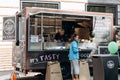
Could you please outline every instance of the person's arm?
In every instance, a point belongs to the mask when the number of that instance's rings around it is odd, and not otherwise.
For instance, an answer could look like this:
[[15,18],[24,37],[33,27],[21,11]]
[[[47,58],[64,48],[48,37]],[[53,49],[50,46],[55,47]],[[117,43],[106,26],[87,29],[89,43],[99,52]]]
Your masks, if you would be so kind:
[[54,42],[58,42],[59,33],[56,33],[55,37],[54,38]]
[[57,32],[54,39],[56,39],[57,41],[58,37],[58,33]]
[[79,50],[78,49],[78,44],[75,42],[73,42],[72,46],[74,54],[75,52],[76,54]]

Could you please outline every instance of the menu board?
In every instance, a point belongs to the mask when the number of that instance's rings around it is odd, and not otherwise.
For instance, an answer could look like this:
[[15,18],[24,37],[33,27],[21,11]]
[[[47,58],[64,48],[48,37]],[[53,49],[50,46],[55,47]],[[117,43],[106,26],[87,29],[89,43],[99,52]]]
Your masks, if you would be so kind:
[[109,17],[95,16],[97,17],[94,17],[93,31],[93,32],[95,35],[95,39],[96,37],[97,41],[102,42],[107,42],[111,40],[111,31],[112,25],[111,18]]

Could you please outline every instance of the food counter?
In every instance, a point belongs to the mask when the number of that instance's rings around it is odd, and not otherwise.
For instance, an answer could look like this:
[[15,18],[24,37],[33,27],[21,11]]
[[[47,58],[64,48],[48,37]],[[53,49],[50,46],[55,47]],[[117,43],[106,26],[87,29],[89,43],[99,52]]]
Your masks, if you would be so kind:
[[[39,65],[43,64],[44,65],[40,67],[43,68],[44,68],[47,62],[50,61],[54,61],[65,62],[69,62],[68,56],[69,52],[69,48],[66,48],[65,43],[44,43],[44,49],[39,51],[35,51],[31,50],[33,51],[28,51],[28,61],[27,59],[28,66],[29,68],[33,68],[38,67],[39,69]],[[80,43],[79,46],[79,48],[81,48],[79,52],[80,54],[80,59],[84,59],[88,58],[89,55],[92,50],[92,48],[89,48],[91,47],[87,45],[89,44],[86,44],[87,48],[85,48],[85,44]]]

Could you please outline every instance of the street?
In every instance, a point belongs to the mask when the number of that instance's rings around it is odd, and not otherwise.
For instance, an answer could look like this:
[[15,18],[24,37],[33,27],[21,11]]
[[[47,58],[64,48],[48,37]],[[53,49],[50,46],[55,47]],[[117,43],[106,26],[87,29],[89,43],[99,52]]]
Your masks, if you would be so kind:
[[[14,72],[18,73],[19,76],[16,76],[19,78],[17,79],[20,80],[22,79],[18,79],[21,78],[23,79],[21,80],[32,80],[33,79],[33,78],[32,79],[33,75],[36,75],[40,73],[35,73],[33,72],[29,73],[26,75],[23,74],[23,73],[16,71]],[[11,80],[11,76],[14,71],[10,70],[11,71],[0,71],[0,80]],[[119,80],[120,80],[120,72],[119,70],[118,79]],[[93,80],[93,76],[91,76],[91,80]],[[33,80],[38,80],[38,79],[39,78],[34,78],[35,79]],[[40,79],[39,80],[43,80],[44,79]],[[66,80],[70,80],[72,79],[68,79]],[[28,77],[29,77],[29,78],[28,79]]]

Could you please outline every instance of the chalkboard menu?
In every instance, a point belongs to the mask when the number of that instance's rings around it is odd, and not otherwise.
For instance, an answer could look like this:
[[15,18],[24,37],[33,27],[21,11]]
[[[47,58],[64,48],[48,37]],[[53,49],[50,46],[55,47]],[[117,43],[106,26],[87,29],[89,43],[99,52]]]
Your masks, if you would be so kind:
[[108,47],[109,46],[99,46],[98,49],[98,54],[109,54]]

